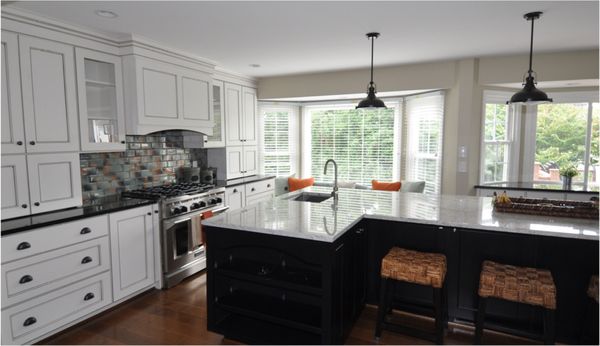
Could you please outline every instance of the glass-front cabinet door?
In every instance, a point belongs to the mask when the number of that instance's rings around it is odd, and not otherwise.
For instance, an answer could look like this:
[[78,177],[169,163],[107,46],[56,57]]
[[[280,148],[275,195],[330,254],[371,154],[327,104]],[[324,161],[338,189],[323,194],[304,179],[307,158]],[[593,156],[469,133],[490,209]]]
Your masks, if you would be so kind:
[[78,96],[79,100],[80,130],[82,151],[125,151],[125,134],[122,66],[121,57],[80,48],[76,48],[76,61]]
[[225,123],[223,95],[224,95],[224,82],[215,80],[213,82],[213,111],[214,119],[213,136],[204,136],[204,147],[208,148],[225,147]]

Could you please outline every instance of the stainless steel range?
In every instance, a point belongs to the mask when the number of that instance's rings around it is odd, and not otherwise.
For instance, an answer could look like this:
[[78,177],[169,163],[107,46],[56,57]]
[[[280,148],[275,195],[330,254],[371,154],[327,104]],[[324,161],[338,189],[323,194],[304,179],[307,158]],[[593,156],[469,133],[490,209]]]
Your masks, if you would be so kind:
[[124,192],[123,196],[130,197],[158,200],[160,209],[161,237],[163,285],[166,288],[172,287],[185,278],[206,268],[205,248],[202,235],[200,221],[205,215],[211,214],[215,215],[226,211],[229,207],[224,205],[225,188],[216,188],[212,185],[199,183],[181,183],[178,184]]

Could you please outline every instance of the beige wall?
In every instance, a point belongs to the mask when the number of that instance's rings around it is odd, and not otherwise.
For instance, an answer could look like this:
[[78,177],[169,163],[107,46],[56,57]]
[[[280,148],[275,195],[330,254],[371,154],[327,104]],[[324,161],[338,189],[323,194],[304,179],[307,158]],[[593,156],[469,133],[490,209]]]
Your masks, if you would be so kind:
[[[479,175],[480,140],[482,116],[482,97],[484,89],[498,89],[497,85],[512,83],[520,83],[523,75],[527,68],[528,55],[469,58],[459,60],[395,66],[377,67],[375,71],[375,79],[379,91],[396,91],[426,89],[446,89],[442,183],[442,193],[447,194],[474,194],[473,186],[478,183]],[[365,92],[369,74],[368,69],[352,70],[262,78],[258,82],[258,99],[269,99],[349,94]],[[597,83],[599,75],[598,62],[598,50],[538,54],[534,56],[534,67],[540,81],[550,81],[564,84],[568,81],[593,80]],[[461,146],[466,146],[467,158],[458,158],[458,151]],[[461,159],[467,167],[467,172],[458,172]],[[548,93],[554,89],[543,88]]]

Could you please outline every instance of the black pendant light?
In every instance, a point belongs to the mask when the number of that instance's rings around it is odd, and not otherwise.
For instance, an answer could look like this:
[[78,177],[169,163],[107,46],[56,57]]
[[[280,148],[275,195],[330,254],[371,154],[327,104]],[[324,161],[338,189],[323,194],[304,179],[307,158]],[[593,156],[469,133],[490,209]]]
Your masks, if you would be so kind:
[[518,92],[511,97],[510,101],[507,101],[507,104],[519,103],[532,104],[536,104],[552,102],[552,99],[544,92],[536,88],[536,83],[535,78],[537,77],[536,73],[532,69],[533,43],[534,21],[540,18],[542,12],[532,12],[524,15],[524,18],[531,21],[530,55],[529,56],[529,68],[524,78],[523,89]]
[[365,35],[370,39],[372,44],[371,55],[371,77],[370,82],[368,86],[368,93],[366,98],[360,101],[356,108],[356,109],[363,108],[387,108],[382,100],[376,97],[376,86],[373,80],[373,60],[374,44],[374,40],[380,36],[380,34],[376,32],[372,32]]

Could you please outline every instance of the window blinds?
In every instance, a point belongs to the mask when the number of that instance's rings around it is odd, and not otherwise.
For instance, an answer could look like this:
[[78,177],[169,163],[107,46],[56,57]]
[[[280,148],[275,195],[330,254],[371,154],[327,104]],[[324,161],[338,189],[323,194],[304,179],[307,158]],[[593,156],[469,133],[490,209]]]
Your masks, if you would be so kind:
[[263,124],[262,161],[264,174],[272,174],[278,176],[291,175],[291,164],[292,160],[290,146],[290,133],[289,129],[290,123],[290,112],[285,110],[265,110],[262,115]]
[[390,108],[373,110],[356,110],[353,105],[335,105],[310,107],[309,111],[311,142],[311,175],[318,181],[328,182],[333,180],[333,171],[323,174],[324,165],[327,159],[333,158],[338,163],[338,180],[356,182],[362,184],[370,185],[372,179],[391,181],[394,176],[394,126],[398,105],[390,105]]
[[406,147],[406,170],[405,174],[406,180],[418,180],[425,181],[425,193],[439,194],[441,190],[442,146],[444,102],[444,94],[441,92],[436,92],[409,97],[405,99],[405,123],[407,136]]

